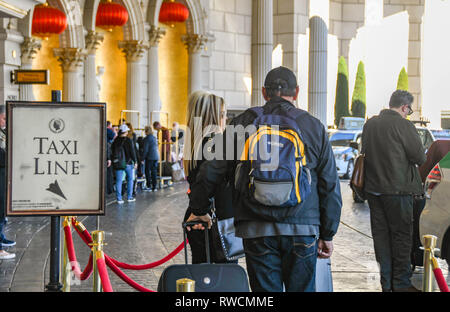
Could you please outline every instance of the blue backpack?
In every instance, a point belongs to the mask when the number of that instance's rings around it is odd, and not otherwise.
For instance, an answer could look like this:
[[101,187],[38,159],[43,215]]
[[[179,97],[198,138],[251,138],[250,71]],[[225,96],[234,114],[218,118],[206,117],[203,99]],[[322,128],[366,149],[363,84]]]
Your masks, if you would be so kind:
[[291,109],[280,114],[264,114],[263,107],[250,108],[257,116],[253,123],[256,128],[256,132],[251,134],[246,140],[240,161],[236,168],[235,187],[238,191],[247,193],[251,200],[266,206],[279,207],[294,207],[305,201],[311,191],[311,178],[309,170],[306,166],[307,162],[305,155],[305,144],[295,119],[305,112],[297,109]]

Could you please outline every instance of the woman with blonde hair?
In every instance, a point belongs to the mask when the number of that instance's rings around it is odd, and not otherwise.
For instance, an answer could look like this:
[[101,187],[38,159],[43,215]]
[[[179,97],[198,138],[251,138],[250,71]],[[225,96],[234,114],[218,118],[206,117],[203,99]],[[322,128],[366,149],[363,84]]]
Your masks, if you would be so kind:
[[[207,145],[206,151],[211,151],[214,136],[222,133],[225,129],[226,115],[226,106],[223,98],[204,91],[196,91],[189,98],[187,113],[187,125],[184,152],[184,169],[190,186],[196,183],[196,177],[202,164],[205,159],[204,150]],[[214,207],[215,213],[219,219],[229,217],[233,215],[232,206],[232,199],[231,188],[225,186],[218,188],[218,190],[210,202],[213,203],[215,198],[215,205],[211,204],[210,213]],[[192,263],[201,263],[206,262],[206,249],[204,235],[203,231],[192,231],[188,229],[188,238],[192,253]],[[214,242],[210,240],[211,261],[216,263],[224,261],[216,259],[214,249],[217,248]],[[183,221],[189,221],[197,218],[192,213],[191,209],[188,207]]]

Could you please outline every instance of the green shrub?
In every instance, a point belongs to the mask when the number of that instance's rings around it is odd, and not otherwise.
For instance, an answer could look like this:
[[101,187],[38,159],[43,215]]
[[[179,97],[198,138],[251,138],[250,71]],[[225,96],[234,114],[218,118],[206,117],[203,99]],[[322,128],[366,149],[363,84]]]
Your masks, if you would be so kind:
[[409,89],[409,84],[408,75],[404,67],[403,67],[400,73],[398,78],[397,89],[399,90],[403,90],[408,91]]
[[352,101],[351,110],[353,117],[358,117],[365,118],[366,112],[366,84],[365,75],[364,64],[361,60],[358,65],[354,89],[352,97]]
[[335,110],[335,119],[334,123],[338,127],[341,116],[342,117],[350,116],[349,107],[349,93],[348,72],[348,68],[345,59],[342,55],[339,60],[337,82],[336,87]]

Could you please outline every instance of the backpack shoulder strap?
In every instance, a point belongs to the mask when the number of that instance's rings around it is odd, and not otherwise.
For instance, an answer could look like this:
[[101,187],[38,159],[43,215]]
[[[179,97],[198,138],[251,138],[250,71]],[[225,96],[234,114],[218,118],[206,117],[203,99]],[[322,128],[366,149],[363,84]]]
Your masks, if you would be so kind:
[[287,116],[297,121],[297,118],[306,113],[306,111],[297,108],[293,108],[287,111]]
[[251,112],[255,115],[256,115],[256,118],[262,116],[264,113],[264,108],[261,106],[255,106],[257,107],[252,107],[248,110]]

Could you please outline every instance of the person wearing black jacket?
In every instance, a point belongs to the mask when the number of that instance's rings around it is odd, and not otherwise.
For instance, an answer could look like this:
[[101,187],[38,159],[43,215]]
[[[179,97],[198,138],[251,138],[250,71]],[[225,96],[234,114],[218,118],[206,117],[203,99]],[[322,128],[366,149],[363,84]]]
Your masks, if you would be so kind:
[[143,140],[142,157],[142,161],[144,164],[145,169],[146,185],[148,190],[150,190],[150,186],[153,192],[156,191],[157,181],[157,172],[159,156],[158,149],[158,145],[157,140],[153,133],[152,127],[146,126],[144,131],[145,131],[146,136]]
[[[135,170],[137,167],[137,158],[135,150],[132,140],[127,136],[129,130],[130,130],[126,124],[120,125],[118,137],[114,141],[111,148],[112,150],[112,156],[113,164],[116,174],[116,194],[117,202],[120,204],[125,203],[122,199],[122,184],[126,174],[127,180],[127,202],[133,202],[136,200],[133,196],[134,174]],[[124,162],[123,164],[118,164],[114,162],[114,159],[122,159],[120,156],[123,150]]]
[[5,109],[5,105],[0,105],[0,260],[12,259],[16,257],[14,253],[9,253],[4,250],[4,247],[9,247],[13,246],[17,243],[6,238],[3,232],[4,227],[7,223],[5,214],[6,206],[6,189],[7,191],[6,182],[6,134],[5,127],[6,129]]
[[[201,152],[209,148],[214,150],[213,144],[215,135],[220,135],[224,128],[225,124],[226,109],[223,98],[203,91],[197,91],[190,95],[187,114],[187,125],[191,135],[189,138],[191,142],[186,142],[191,148],[185,149],[184,164],[185,173],[190,186],[197,182],[199,170],[205,162],[204,156]],[[231,188],[226,179],[222,179],[219,186],[211,195],[208,199],[208,206],[205,211],[211,216],[213,208],[217,217],[222,220],[232,217],[234,213],[233,210]],[[202,263],[206,262],[205,234],[201,231],[192,231],[188,228],[188,238],[192,253],[192,263]],[[209,233],[209,248],[211,252],[211,262],[216,263],[224,262],[216,258],[214,250],[217,246],[212,239],[213,235]],[[185,214],[184,221],[188,220],[192,214],[192,210],[188,207]],[[201,122],[201,129],[196,128],[196,121],[200,118]]]
[[[340,219],[342,203],[339,180],[332,150],[325,127],[318,119],[304,111],[296,120],[303,137],[306,150],[307,167],[311,174],[311,192],[304,202],[294,208],[295,213],[289,215],[285,210],[278,207],[264,206],[253,201],[249,197],[233,188],[233,203],[235,215],[236,236],[242,237],[246,258],[247,270],[252,291],[265,291],[282,292],[284,284],[286,291],[315,291],[315,270],[317,257],[326,258],[331,256],[333,249],[332,240],[337,231]],[[234,146],[234,152],[241,150],[246,138],[235,134],[239,131],[230,131],[228,126],[224,134],[224,160],[216,159],[204,163],[200,168],[195,182],[191,186],[189,206],[192,212],[191,220],[202,220],[210,223],[208,215],[209,197],[221,184],[225,176],[234,181],[236,166],[241,155],[234,154],[234,159],[229,160],[229,155],[234,153],[225,150]],[[263,106],[264,114],[276,114],[283,110],[287,113],[292,110],[299,110],[292,103],[296,100],[299,90],[296,78],[292,71],[284,67],[279,67],[272,70],[267,74],[262,92],[267,103]],[[231,120],[231,126],[244,127],[251,125],[256,117],[252,110],[248,110]],[[259,215],[258,210],[271,211],[271,217]],[[204,228],[200,225],[195,228]]]
[[423,146],[414,124],[405,118],[413,112],[411,106],[415,98],[407,91],[397,90],[391,96],[388,109],[382,110],[379,115],[369,119],[364,126],[362,136],[362,148],[361,152],[365,154],[364,188],[370,209],[370,219],[376,259],[380,267],[380,283],[383,291],[414,292],[418,290],[412,286],[411,281],[412,272],[411,267],[411,254],[413,227],[413,196],[423,194],[423,189],[418,167],[425,162],[426,158]]

